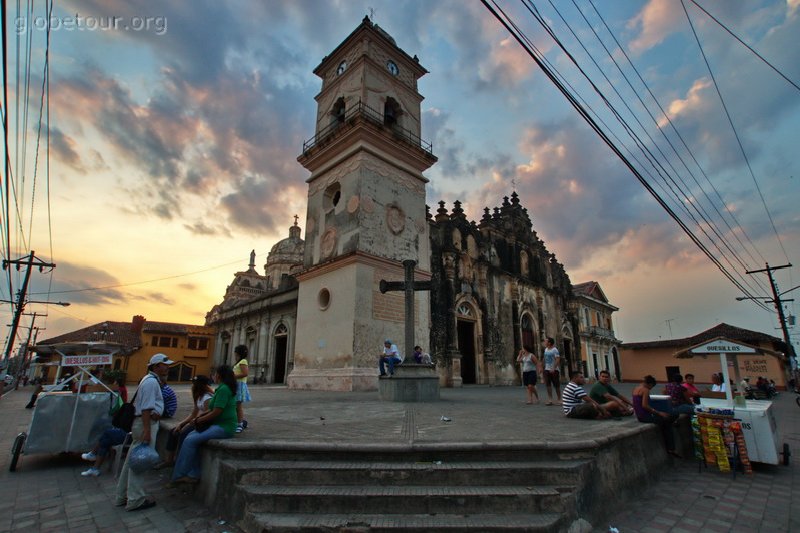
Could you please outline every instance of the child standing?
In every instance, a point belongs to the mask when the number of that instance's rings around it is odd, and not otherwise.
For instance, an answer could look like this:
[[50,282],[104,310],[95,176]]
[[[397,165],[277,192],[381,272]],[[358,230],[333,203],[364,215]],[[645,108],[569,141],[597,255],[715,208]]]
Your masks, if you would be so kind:
[[235,432],[240,433],[249,425],[244,418],[243,407],[242,403],[251,402],[251,397],[247,385],[247,377],[249,374],[249,367],[247,359],[248,353],[248,348],[244,345],[239,345],[235,347],[234,352],[237,358],[237,362],[233,367],[234,375],[238,382],[236,394],[236,408],[238,423]]

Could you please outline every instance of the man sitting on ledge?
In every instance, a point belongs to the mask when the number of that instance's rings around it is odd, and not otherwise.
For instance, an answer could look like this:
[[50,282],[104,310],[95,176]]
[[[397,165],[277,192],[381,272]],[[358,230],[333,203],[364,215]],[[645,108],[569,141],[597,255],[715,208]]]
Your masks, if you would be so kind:
[[414,359],[417,364],[428,364],[428,365],[432,364],[432,360],[430,354],[423,352],[421,346],[414,346]]
[[599,374],[599,381],[594,385],[590,391],[590,397],[611,412],[615,416],[628,416],[633,414],[632,404],[625,396],[621,394],[610,384],[611,378],[610,373],[606,370],[601,370]]
[[582,386],[585,382],[582,372],[573,370],[570,374],[570,382],[567,384],[562,393],[562,407],[565,416],[571,418],[587,419],[604,418],[608,418],[609,414],[608,410],[590,397],[585,391]]
[[402,362],[402,357],[397,347],[390,339],[386,339],[384,343],[383,353],[380,355],[379,362],[380,376],[387,376],[385,365],[388,365],[388,373],[390,376],[394,374],[394,367]]

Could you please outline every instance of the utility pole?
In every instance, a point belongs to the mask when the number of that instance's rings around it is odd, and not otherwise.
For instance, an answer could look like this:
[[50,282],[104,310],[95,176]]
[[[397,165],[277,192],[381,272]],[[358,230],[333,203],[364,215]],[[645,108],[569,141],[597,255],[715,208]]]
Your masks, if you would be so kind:
[[[37,337],[40,329],[46,329],[34,326],[37,317],[46,317],[46,314],[42,315],[35,312],[32,315],[31,324],[28,328],[28,335],[25,344],[25,351],[22,355],[22,359],[18,364],[15,377],[15,390],[18,389],[20,379],[25,370],[29,358],[31,343],[31,337],[35,329]],[[34,338],[34,345],[35,343],[35,337]]]
[[21,270],[21,265],[25,264],[26,268],[25,275],[21,289],[17,292],[17,299],[15,311],[3,359],[6,366],[16,338],[17,332],[26,301],[27,290],[31,274],[31,270],[33,266],[37,266],[40,272],[47,268],[55,268],[56,264],[43,262],[35,257],[35,252],[31,251],[30,255],[14,260],[3,260],[2,267],[5,271],[11,264],[16,265],[17,270]]
[[782,304],[784,300],[781,300],[774,279],[772,275],[772,271],[792,267],[792,263],[775,267],[771,267],[766,263],[766,268],[752,271],[746,271],[747,274],[752,274],[766,272],[770,282],[773,295],[772,302],[775,304],[784,338],[787,348],[789,358],[795,359],[796,355],[794,349],[788,330]]

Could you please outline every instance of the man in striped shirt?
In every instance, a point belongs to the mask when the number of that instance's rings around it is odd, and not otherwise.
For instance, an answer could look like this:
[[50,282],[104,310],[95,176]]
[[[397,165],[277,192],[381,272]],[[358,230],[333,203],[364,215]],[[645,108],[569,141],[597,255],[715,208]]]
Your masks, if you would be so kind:
[[609,418],[609,412],[586,393],[582,386],[586,382],[581,371],[572,371],[570,374],[570,381],[566,386],[562,392],[562,406],[565,416],[571,418],[586,419],[605,418]]

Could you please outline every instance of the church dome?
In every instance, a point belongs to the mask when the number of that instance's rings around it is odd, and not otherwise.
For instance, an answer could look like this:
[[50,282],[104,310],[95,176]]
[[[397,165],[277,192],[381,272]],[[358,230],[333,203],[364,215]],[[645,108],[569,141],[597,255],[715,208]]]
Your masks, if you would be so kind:
[[271,249],[267,257],[267,261],[264,267],[266,272],[267,282],[269,289],[277,289],[281,284],[281,280],[286,276],[294,275],[302,267],[304,252],[304,241],[300,236],[301,230],[295,219],[295,224],[289,229],[289,237],[278,242]]
[[300,237],[300,227],[295,225],[290,228],[290,237],[277,242],[271,249],[268,255],[266,268],[268,269],[270,265],[277,263],[295,263],[302,262],[304,250],[304,241]]

